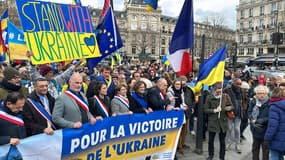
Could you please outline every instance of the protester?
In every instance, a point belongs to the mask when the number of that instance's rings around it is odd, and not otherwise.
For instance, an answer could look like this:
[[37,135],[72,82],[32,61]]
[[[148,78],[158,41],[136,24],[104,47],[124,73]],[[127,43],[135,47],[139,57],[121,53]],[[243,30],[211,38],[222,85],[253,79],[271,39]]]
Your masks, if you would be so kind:
[[163,78],[161,78],[157,81],[156,86],[152,87],[148,92],[147,96],[148,98],[147,102],[150,108],[152,108],[153,111],[160,110],[167,110],[167,105],[168,105],[175,100],[175,97],[171,96],[167,98],[166,99],[167,81]]
[[230,96],[234,109],[234,113],[235,117],[234,118],[229,120],[228,123],[229,127],[229,131],[227,137],[227,149],[229,150],[232,144],[235,144],[235,149],[237,153],[241,154],[240,141],[240,134],[241,116],[241,105],[244,103],[242,97],[243,91],[241,88],[242,82],[240,78],[234,78],[232,81],[232,85],[224,89],[224,93],[226,93]]
[[23,112],[25,125],[26,127],[27,136],[30,136],[42,133],[45,133],[51,136],[56,128],[55,125],[52,121],[51,113],[52,113],[54,107],[55,99],[50,94],[48,91],[48,81],[44,78],[38,78],[34,83],[34,91],[29,95],[24,107]]
[[3,73],[4,74],[4,78],[0,84],[0,100],[2,100],[6,99],[7,95],[12,92],[19,92],[25,96],[29,95],[28,94],[28,89],[23,86],[21,86],[21,82],[20,84],[21,79],[20,75],[18,71],[12,67],[6,67]]
[[93,89],[94,95],[90,98],[88,99],[90,111],[91,112],[93,116],[103,118],[110,117],[112,114],[111,115],[110,99],[107,94],[107,86],[105,82],[98,82],[93,85]]
[[259,160],[259,156],[261,145],[262,147],[262,159],[264,160],[268,160],[269,158],[269,149],[268,142],[264,140],[264,136],[266,131],[268,122],[269,102],[269,98],[268,96],[269,90],[266,86],[262,85],[258,85],[254,90],[256,94],[256,98],[251,100],[249,105],[248,112],[248,117],[250,122],[250,126],[253,139],[252,150],[252,159],[255,160]]
[[111,101],[111,108],[112,114],[120,115],[129,114],[133,114],[133,113],[130,109],[129,101],[127,97],[127,85],[125,84],[118,84],[120,85],[116,86],[116,95]]
[[[173,81],[173,83],[168,89],[166,98],[175,97],[175,101],[171,101],[171,103],[167,105],[167,110],[187,110],[188,108],[188,107],[185,103],[184,97],[184,93],[182,89],[182,87],[181,80],[177,79]],[[191,148],[185,144],[186,137],[187,133],[187,128],[189,121],[189,119],[185,119],[185,124],[183,124],[179,139],[178,144],[177,152],[184,154],[183,150],[181,149],[186,148]]]
[[134,90],[134,92],[129,95],[128,98],[130,101],[130,110],[135,113],[146,113],[153,112],[151,108],[148,107],[146,93],[146,84],[142,81],[136,81],[133,88]]
[[218,83],[217,83],[212,86],[212,93],[206,97],[204,112],[209,115],[208,116],[208,130],[209,134],[208,147],[208,152],[209,156],[206,160],[213,160],[214,156],[214,142],[216,133],[219,133],[220,151],[219,156],[220,160],[225,160],[225,141],[226,133],[228,129],[228,119],[226,115],[226,111],[230,111],[232,109],[232,105],[230,97],[226,93],[222,93],[222,85]]
[[240,134],[241,140],[246,140],[246,139],[243,133],[245,132],[243,131],[247,128],[248,124],[248,113],[247,115],[248,105],[250,100],[249,98],[249,94],[248,92],[250,87],[249,86],[247,82],[243,81],[242,82],[241,88],[242,92],[241,97],[242,101],[241,106],[241,117]]
[[62,94],[56,99],[54,108],[52,114],[52,119],[56,125],[60,127],[61,128],[81,128],[82,124],[89,122],[93,125],[96,121],[96,120],[89,111],[87,100],[83,93],[80,92],[82,85],[83,82],[82,77],[78,72],[74,72],[70,78],[69,83],[69,89]]
[[18,92],[10,92],[12,93],[8,93],[6,99],[5,99],[3,104],[0,105],[0,145],[7,144],[9,143],[13,145],[16,145],[20,143],[20,139],[22,139],[26,137],[26,131],[24,123],[22,114],[21,112],[25,103],[25,99],[24,95]]
[[280,88],[275,88],[272,93],[272,95],[270,101],[271,103],[269,109],[269,115],[268,126],[265,134],[264,141],[268,141],[270,150],[270,160],[284,160],[285,148],[285,97],[285,91]]

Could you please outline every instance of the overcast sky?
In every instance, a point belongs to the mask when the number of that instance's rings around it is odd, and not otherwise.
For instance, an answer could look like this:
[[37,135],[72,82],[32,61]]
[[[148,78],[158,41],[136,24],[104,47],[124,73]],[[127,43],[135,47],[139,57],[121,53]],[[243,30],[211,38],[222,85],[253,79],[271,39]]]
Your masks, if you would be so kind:
[[[236,10],[235,10],[239,0],[194,0],[193,4],[194,6],[194,21],[201,22],[206,19],[206,17],[217,13],[225,18],[224,24],[228,26],[229,26],[229,28],[235,29],[236,23]],[[158,2],[159,7],[161,7],[163,15],[178,17],[183,4],[184,0],[159,0],[159,4]],[[90,5],[96,8],[102,8],[104,1],[105,0],[81,0],[82,4],[85,6]],[[124,0],[113,0],[114,4],[114,9],[117,10],[123,10],[124,8]],[[67,3],[71,3],[72,0],[45,0],[48,1],[54,1]]]

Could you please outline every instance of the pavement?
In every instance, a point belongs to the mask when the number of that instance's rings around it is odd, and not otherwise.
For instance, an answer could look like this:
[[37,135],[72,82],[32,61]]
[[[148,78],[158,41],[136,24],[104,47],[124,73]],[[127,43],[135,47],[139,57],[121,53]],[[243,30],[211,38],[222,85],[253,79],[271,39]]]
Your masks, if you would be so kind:
[[[178,160],[206,160],[208,156],[208,141],[203,142],[203,150],[202,154],[199,154],[195,153],[196,141],[196,136],[193,136],[189,134],[188,133],[186,141],[186,145],[190,145],[190,149],[185,149],[183,150],[184,154],[177,153],[177,156]],[[252,142],[252,138],[250,130],[248,125],[244,133],[244,135],[246,138],[246,140],[242,141],[241,146],[242,153],[240,154],[239,154],[235,151],[234,146],[228,151],[226,151],[226,153],[225,160],[251,160],[252,158],[251,150]],[[218,136],[216,133],[215,142],[215,153],[214,160],[219,160],[219,143]],[[208,133],[206,134],[207,136],[205,137],[208,137]]]

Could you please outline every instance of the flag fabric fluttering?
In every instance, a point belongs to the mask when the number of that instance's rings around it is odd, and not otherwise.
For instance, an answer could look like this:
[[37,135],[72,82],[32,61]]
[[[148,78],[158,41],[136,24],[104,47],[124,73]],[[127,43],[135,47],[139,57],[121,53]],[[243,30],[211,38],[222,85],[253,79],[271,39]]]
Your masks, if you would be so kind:
[[162,63],[168,66],[169,64],[170,66],[170,63],[166,55],[164,57],[163,55],[161,62],[162,60]]
[[158,5],[158,0],[144,0],[144,1],[147,5],[146,10],[148,11],[152,11],[157,9]]
[[122,42],[118,28],[113,12],[112,8],[109,4],[109,7],[103,20],[101,25],[100,23],[97,28],[97,30],[99,30],[98,34],[96,36],[99,48],[101,55],[101,57],[91,58],[87,59],[87,65],[90,71],[93,71],[93,68],[103,59],[107,56],[110,55],[117,50],[123,46]]
[[24,39],[24,35],[23,31],[16,27],[12,22],[8,21],[8,41],[9,51],[10,57],[9,55],[10,60],[19,59],[19,60],[28,59],[26,55],[26,53],[28,50],[26,43]]
[[175,27],[174,33],[173,33],[169,48],[169,53],[167,57],[168,58],[173,69],[179,75],[185,75],[189,74],[192,70],[192,59],[190,55],[190,50],[193,46],[194,41],[194,37],[193,6],[193,1],[191,0],[185,0],[184,4],[182,9]]
[[194,88],[192,88],[195,93],[199,93],[201,90],[203,85],[207,85],[210,86],[216,83],[217,82],[222,82],[224,78],[224,73],[226,54],[226,45],[224,45],[203,63],[200,66],[198,74],[198,79],[197,77],[196,83]]
[[82,4],[81,5],[81,0],[72,0],[72,5],[74,5],[81,6]]
[[6,58],[5,53],[7,52],[8,48],[8,23],[7,25],[8,21],[8,8],[7,11],[6,9],[1,17],[0,22],[0,48],[1,46],[0,51],[0,61],[5,61]]

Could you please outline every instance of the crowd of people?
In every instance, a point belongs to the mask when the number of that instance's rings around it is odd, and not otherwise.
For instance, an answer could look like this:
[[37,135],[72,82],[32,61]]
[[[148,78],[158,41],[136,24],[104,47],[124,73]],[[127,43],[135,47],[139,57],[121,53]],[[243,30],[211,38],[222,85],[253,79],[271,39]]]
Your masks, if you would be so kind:
[[[214,156],[214,141],[216,132],[219,136],[220,146],[219,159],[224,160],[226,151],[233,149],[238,153],[242,153],[241,144],[246,138],[243,133],[249,124],[253,139],[252,150],[253,160],[259,160],[260,147],[262,150],[262,160],[269,160],[269,152],[272,160],[282,160],[285,149],[285,117],[283,119],[285,99],[285,84],[280,77],[267,79],[259,82],[258,77],[253,76],[243,79],[240,72],[232,73],[226,69],[223,83],[217,83],[211,86],[203,106],[197,106],[196,96],[188,85],[196,78],[191,74],[184,76],[177,76],[170,68],[158,63],[127,63],[112,68],[108,65],[97,65],[92,72],[79,60],[75,63],[66,64],[58,63],[34,66],[28,62],[8,66],[1,63],[0,70],[0,145],[9,144],[16,145],[20,143],[20,139],[42,133],[52,135],[56,129],[71,128],[80,128],[85,123],[95,124],[99,120],[113,116],[141,113],[146,114],[160,110],[183,110],[185,114],[185,122],[182,128],[177,147],[177,153],[184,154],[190,147],[185,143],[187,134],[195,135],[194,128],[194,119],[196,107],[203,107],[205,117],[204,121],[205,131],[208,131],[208,160],[212,160]],[[235,117],[229,117],[230,112]]]

